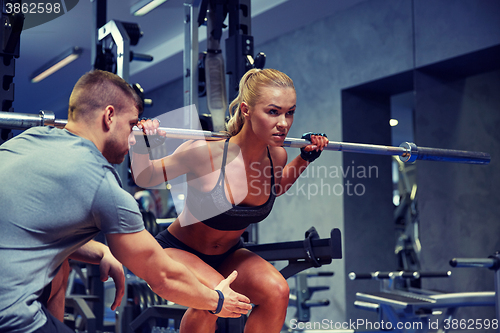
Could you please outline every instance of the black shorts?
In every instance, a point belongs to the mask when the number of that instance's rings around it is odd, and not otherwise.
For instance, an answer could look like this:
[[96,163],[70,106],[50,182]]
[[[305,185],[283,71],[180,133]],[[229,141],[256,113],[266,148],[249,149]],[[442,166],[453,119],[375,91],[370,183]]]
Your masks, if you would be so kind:
[[156,239],[163,248],[174,248],[183,250],[193,254],[200,258],[203,261],[216,270],[229,256],[237,250],[244,247],[242,239],[234,246],[226,252],[222,254],[218,255],[207,255],[199,252],[193,249],[182,242],[172,235],[167,229],[156,235]]

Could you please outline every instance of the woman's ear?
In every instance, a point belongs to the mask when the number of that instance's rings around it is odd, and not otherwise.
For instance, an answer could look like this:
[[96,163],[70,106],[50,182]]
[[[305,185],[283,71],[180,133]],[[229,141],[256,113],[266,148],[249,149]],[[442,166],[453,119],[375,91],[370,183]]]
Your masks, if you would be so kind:
[[249,115],[249,109],[250,111],[248,104],[246,102],[242,102],[240,105],[240,110],[242,114],[244,117],[248,117]]

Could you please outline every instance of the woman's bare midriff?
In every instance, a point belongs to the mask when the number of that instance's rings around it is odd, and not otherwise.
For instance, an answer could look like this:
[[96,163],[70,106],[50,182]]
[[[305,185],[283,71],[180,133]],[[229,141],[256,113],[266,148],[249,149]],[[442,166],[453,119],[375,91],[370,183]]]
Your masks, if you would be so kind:
[[182,226],[178,218],[168,229],[171,234],[183,243],[201,253],[208,255],[215,255],[222,254],[226,252],[239,242],[244,230],[230,231],[222,231],[214,229],[200,222],[199,222],[185,226]]

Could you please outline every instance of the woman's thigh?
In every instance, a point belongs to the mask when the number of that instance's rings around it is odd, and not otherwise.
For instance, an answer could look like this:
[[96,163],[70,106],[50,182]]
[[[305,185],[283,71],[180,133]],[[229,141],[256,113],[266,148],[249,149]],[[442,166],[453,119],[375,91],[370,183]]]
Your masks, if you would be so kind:
[[174,248],[165,248],[164,251],[174,260],[186,266],[196,277],[199,281],[208,287],[214,289],[224,278],[222,275],[195,255],[189,252],[182,250]]
[[250,298],[252,302],[256,305],[266,301],[270,298],[280,299],[288,299],[289,293],[288,284],[281,274],[273,265],[254,253],[243,248],[238,250],[228,257],[224,263],[219,268],[219,272],[225,277],[234,270],[238,271],[238,277],[231,285],[232,289]]

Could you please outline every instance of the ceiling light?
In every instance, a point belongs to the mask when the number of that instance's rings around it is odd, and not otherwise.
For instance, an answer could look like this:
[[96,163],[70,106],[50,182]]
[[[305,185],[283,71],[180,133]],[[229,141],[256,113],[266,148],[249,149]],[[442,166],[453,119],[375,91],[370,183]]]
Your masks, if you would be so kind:
[[53,59],[41,67],[33,73],[30,77],[31,82],[34,83],[39,82],[68,64],[75,60],[80,56],[83,51],[80,47],[73,47],[57,57]]
[[393,127],[398,125],[398,120],[396,119],[390,119],[389,123],[391,127],[392,126]]
[[168,0],[142,0],[134,4],[131,8],[131,13],[135,16],[142,16],[148,13],[163,3],[167,1]]

